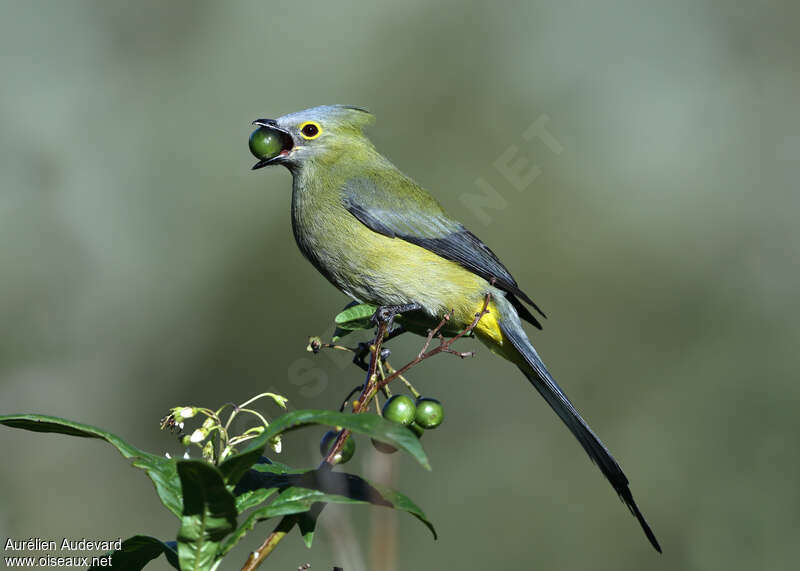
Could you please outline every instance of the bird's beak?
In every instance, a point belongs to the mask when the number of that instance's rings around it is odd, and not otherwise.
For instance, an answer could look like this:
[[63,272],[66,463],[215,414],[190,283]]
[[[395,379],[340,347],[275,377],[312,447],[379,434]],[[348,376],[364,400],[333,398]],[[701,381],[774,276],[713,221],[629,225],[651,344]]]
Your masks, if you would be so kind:
[[290,133],[278,126],[276,121],[271,119],[256,119],[253,124],[267,129],[275,134],[282,144],[281,150],[279,154],[271,158],[262,159],[253,166],[251,170],[256,170],[273,164],[280,163],[287,156],[294,146],[294,142]]

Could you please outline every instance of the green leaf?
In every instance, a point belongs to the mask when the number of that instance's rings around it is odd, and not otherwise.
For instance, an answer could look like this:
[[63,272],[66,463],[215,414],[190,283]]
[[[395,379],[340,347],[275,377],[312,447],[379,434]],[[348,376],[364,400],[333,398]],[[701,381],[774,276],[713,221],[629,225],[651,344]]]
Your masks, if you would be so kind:
[[253,511],[247,518],[235,531],[223,541],[220,547],[220,554],[224,555],[238,543],[247,533],[253,529],[258,522],[275,517],[297,514],[309,511],[314,502],[302,499],[297,500],[293,491],[286,490],[276,498],[273,502],[268,505]]
[[133,460],[133,466],[145,470],[153,483],[163,504],[179,518],[182,512],[181,493],[174,460],[144,452],[128,443],[120,437],[96,427],[56,417],[33,414],[14,415],[0,416],[0,424],[15,428],[38,432],[55,433],[87,438],[94,438],[104,440],[116,448],[125,458]]
[[343,330],[350,331],[375,328],[375,324],[372,322],[371,318],[377,309],[377,307],[369,304],[359,304],[348,307],[335,316],[334,320],[338,328]]
[[[297,514],[301,521],[306,521],[316,523],[316,519],[320,512],[323,504],[318,502],[337,502],[337,500],[347,500],[347,498],[338,497],[313,490],[306,490],[290,487],[285,490],[270,504],[252,512],[242,525],[231,535],[223,541],[220,552],[224,555],[238,543],[247,533],[253,529],[258,522],[277,517]],[[310,546],[310,541],[305,539],[306,534],[301,526],[301,531],[308,546]],[[313,524],[310,531],[313,538]],[[304,516],[308,516],[305,520],[301,519]]]
[[275,517],[296,514],[300,514],[298,523],[306,545],[310,547],[316,521],[324,503],[355,504],[371,504],[392,507],[410,513],[422,521],[431,531],[436,539],[436,532],[421,510],[403,494],[386,488],[374,486],[359,477],[340,473],[329,472],[329,475],[350,476],[368,485],[376,494],[371,493],[353,497],[301,487],[288,487],[270,504],[252,512],[245,522],[230,536],[222,543],[221,554],[227,553],[248,532],[253,529],[258,522]]
[[[270,464],[258,464],[252,467],[257,476],[250,481],[268,488],[290,489],[304,489],[326,495],[334,499],[325,500],[321,499],[316,501],[331,501],[337,503],[365,503],[392,508],[409,513],[418,519],[429,528],[435,539],[437,536],[436,531],[421,509],[405,495],[393,489],[372,483],[365,479],[353,474],[334,472],[327,468],[302,471],[283,471]],[[306,521],[306,531],[301,525],[301,531],[308,546],[313,538],[306,536],[309,531],[313,535],[313,521]],[[289,497],[282,494],[278,497],[285,501],[297,501],[299,496]]]
[[23,429],[31,431],[49,433],[58,433],[72,436],[103,439],[113,445],[125,458],[146,455],[146,453],[128,443],[118,436],[93,426],[79,423],[65,419],[50,416],[33,414],[14,415],[0,416],[0,423],[10,427]]
[[409,498],[403,494],[390,488],[377,484],[372,483],[371,486],[378,491],[382,498],[387,502],[395,509],[409,513],[426,525],[433,535],[434,539],[438,538],[435,528],[427,518],[423,511]]
[[181,570],[209,570],[217,559],[221,541],[236,528],[237,514],[234,497],[227,489],[221,475],[217,469],[208,463],[197,460],[190,460],[177,462],[177,470],[183,493],[183,514],[178,537],[178,553]]
[[272,491],[279,488],[282,492],[268,505],[253,511],[237,531],[223,541],[221,552],[226,553],[260,521],[279,516],[296,515],[295,520],[306,545],[311,548],[317,519],[325,503],[360,504],[370,504],[393,508],[409,513],[424,523],[437,538],[435,530],[420,508],[404,495],[394,490],[373,484],[357,475],[335,472],[329,468],[298,470],[276,463],[257,463],[237,485],[237,492],[243,495],[262,489]]
[[133,459],[132,466],[145,470],[155,487],[162,504],[176,516],[180,517],[183,510],[182,498],[177,470],[176,460],[168,459],[150,454]]
[[270,460],[269,462],[255,464],[252,468],[255,472],[278,475],[293,474],[303,474],[313,470],[314,469],[295,469],[285,464],[284,464]]
[[279,490],[279,485],[269,485],[269,481],[259,473],[263,472],[278,475],[293,473],[302,473],[306,470],[295,470],[286,465],[262,457],[254,467],[262,468],[258,471],[253,469],[246,472],[236,485],[233,491],[236,498],[237,510],[240,514],[261,504]]
[[[174,549],[157,539],[149,536],[137,535],[127,539],[122,543],[121,548],[111,553],[111,567],[118,571],[138,571],[142,569],[152,560],[159,557],[163,552],[172,568],[179,569],[178,556]],[[109,567],[91,566],[88,571],[97,571]]]
[[338,327],[336,327],[331,338],[331,343],[336,343],[337,341],[353,332],[352,330],[343,329]]
[[219,465],[227,483],[235,484],[250,467],[257,462],[270,439],[281,433],[314,424],[345,428],[357,433],[361,433],[404,450],[413,456],[424,467],[430,471],[430,465],[417,437],[407,428],[391,422],[371,413],[357,414],[348,414],[325,410],[298,410],[283,415],[274,420],[260,436],[248,442],[248,444],[239,454],[232,456]]
[[311,511],[297,515],[298,517],[297,525],[300,533],[307,548],[311,548],[313,542],[317,520],[319,514]]
[[240,514],[247,510],[258,506],[275,493],[278,489],[276,486],[271,488],[264,488],[248,491],[236,496],[235,499],[237,512]]

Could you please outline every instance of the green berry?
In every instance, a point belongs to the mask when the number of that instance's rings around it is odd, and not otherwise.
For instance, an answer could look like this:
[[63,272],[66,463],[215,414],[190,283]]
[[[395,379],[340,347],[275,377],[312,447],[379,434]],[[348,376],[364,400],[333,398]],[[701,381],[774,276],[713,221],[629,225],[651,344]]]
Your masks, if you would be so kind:
[[[346,463],[353,457],[355,450],[355,442],[351,435],[345,442],[341,451],[334,456],[333,461],[333,465]],[[323,457],[327,457],[334,444],[340,431],[328,430],[323,436],[320,443],[320,452]]]
[[406,426],[410,425],[414,421],[416,410],[414,402],[411,397],[404,395],[394,395],[386,401],[383,407],[382,412],[383,417],[393,422]]
[[438,427],[442,422],[444,418],[444,413],[442,405],[438,400],[426,397],[419,397],[416,402],[416,409],[415,422],[424,429],[432,429]]
[[259,159],[268,159],[277,156],[282,151],[282,142],[276,132],[264,127],[260,127],[252,132],[249,139],[249,147],[252,154]]
[[397,448],[387,443],[377,440],[373,438],[371,441],[374,448],[378,451],[387,454],[391,454],[397,452]]

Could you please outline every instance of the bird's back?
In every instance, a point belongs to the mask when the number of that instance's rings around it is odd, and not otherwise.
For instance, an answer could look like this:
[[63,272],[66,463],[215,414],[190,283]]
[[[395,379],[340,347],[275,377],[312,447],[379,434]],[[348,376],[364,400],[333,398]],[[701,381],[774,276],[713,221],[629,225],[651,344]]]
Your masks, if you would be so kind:
[[[418,302],[433,316],[464,305],[464,291],[475,291],[478,298],[489,286],[487,281],[455,262],[399,237],[375,231],[353,214],[350,194],[357,181],[369,181],[369,185],[359,185],[359,203],[369,204],[372,210],[379,209],[383,220],[433,236],[442,231],[416,211],[452,223],[434,198],[387,161],[383,159],[359,166],[344,161],[339,165],[326,165],[323,177],[312,168],[295,176],[292,201],[292,221],[295,238],[300,249],[316,268],[338,288],[354,299],[379,305],[399,305]],[[471,298],[464,310],[466,315],[473,311]]]

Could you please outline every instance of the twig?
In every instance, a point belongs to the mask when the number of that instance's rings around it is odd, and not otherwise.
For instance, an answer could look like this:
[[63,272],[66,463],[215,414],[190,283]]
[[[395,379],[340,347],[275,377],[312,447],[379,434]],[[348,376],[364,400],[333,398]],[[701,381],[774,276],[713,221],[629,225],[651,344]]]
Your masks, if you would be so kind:
[[[421,395],[411,383],[411,382],[402,375],[397,375],[400,380],[412,394],[415,398],[419,398]],[[388,372],[391,374],[395,373],[397,371],[388,363],[390,362],[386,361],[384,363]],[[388,386],[384,386],[380,388],[384,391],[389,391]]]
[[[380,358],[380,348],[387,329],[387,322],[380,322],[374,342],[366,379],[360,396],[353,406],[353,413],[360,413],[366,410],[371,397],[377,389],[377,363]],[[277,545],[296,524],[298,520],[296,515],[288,515],[283,517],[273,532],[267,537],[258,550],[251,553],[241,571],[253,571],[267,558]],[[346,440],[350,435],[350,430],[341,430],[333,446],[319,467],[332,468],[334,464],[333,459],[342,449]]]
[[359,386],[354,387],[343,401],[341,405],[340,404],[339,412],[343,412],[348,403],[349,399],[351,398],[353,394],[362,390],[364,385],[357,385]]
[[[353,413],[358,414],[364,412],[367,408],[374,394],[378,390],[377,369],[380,358],[382,342],[387,330],[388,323],[385,321],[381,321],[378,326],[378,330],[374,341],[372,344],[370,361],[365,382],[361,393],[358,399],[353,404]],[[335,456],[340,453],[346,440],[350,435],[351,431],[344,429],[339,434],[334,444],[328,454],[323,461],[320,467],[327,465],[333,466]]]
[[[412,367],[433,356],[440,353],[451,353],[463,358],[474,355],[473,352],[460,353],[451,349],[452,344],[464,336],[472,332],[479,322],[481,318],[489,312],[488,307],[491,300],[491,293],[487,293],[481,310],[476,314],[470,325],[451,338],[446,340],[441,336],[440,332],[443,326],[449,321],[452,311],[447,314],[434,329],[429,332],[424,345],[417,357],[405,365],[393,372],[378,383],[378,390],[402,375]],[[427,350],[434,337],[438,337],[440,342],[439,346],[429,350]]]
[[297,522],[297,515],[284,516],[271,534],[269,535],[258,549],[250,554],[241,571],[251,571],[255,570],[294,526]]
[[453,313],[453,310],[451,310],[447,313],[446,313],[438,324],[433,330],[429,330],[426,340],[418,355],[419,359],[424,355],[433,339],[441,330],[444,326],[450,319]]
[[[392,369],[391,373],[378,379],[378,369],[379,361],[382,357],[381,346],[387,335],[388,322],[384,321],[379,322],[375,339],[368,347],[370,358],[365,381],[359,397],[353,404],[353,413],[358,414],[367,410],[372,399],[378,391],[384,389],[393,379],[402,378],[408,384],[402,375],[415,365],[439,353],[451,353],[463,358],[472,355],[472,352],[461,353],[450,349],[454,342],[473,331],[482,317],[489,312],[488,307],[491,300],[491,293],[487,293],[482,307],[469,325],[452,338],[445,340],[440,331],[452,317],[453,311],[448,312],[434,329],[428,332],[425,343],[416,358],[397,370]],[[241,571],[254,571],[275,548],[275,547],[298,522],[297,515],[286,515],[258,549],[249,556]],[[344,429],[339,433],[333,446],[319,467],[331,469],[334,465],[333,458],[342,451],[346,439],[350,437],[351,431]],[[439,339],[439,346],[429,349],[434,337]],[[349,350],[340,346],[324,344],[331,348]],[[348,400],[356,390],[355,388],[344,401]]]

